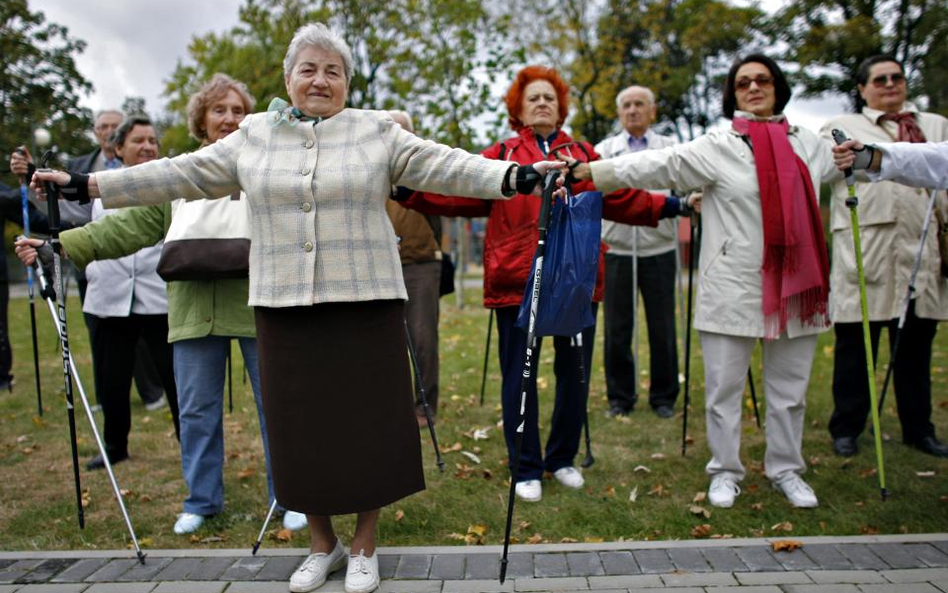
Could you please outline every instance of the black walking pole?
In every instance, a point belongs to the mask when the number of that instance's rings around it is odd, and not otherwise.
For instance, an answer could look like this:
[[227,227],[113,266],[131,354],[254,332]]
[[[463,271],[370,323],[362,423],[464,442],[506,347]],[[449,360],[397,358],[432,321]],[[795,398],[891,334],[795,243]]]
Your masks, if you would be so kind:
[[931,195],[922,230],[914,264],[910,277],[903,309],[899,318],[889,362],[878,404],[878,411],[881,416],[888,387],[893,371],[901,339],[902,332],[906,321],[912,298],[915,296],[916,288],[915,284],[920,267],[927,236],[930,227],[937,194],[937,190],[931,190]]
[[585,376],[585,360],[582,331],[581,331],[572,338],[573,346],[577,350],[578,361],[579,379],[580,387],[584,397],[584,416],[585,446],[586,452],[585,457],[580,466],[586,468],[590,467],[596,462],[591,452],[591,441],[589,427],[588,402],[588,383]]
[[691,351],[691,337],[693,298],[693,276],[699,249],[696,233],[700,225],[700,220],[694,212],[690,218],[690,245],[688,275],[688,291],[685,336],[685,380],[681,450],[682,456],[686,456],[688,412],[690,403],[690,373]]
[[[868,385],[875,446],[877,459],[877,471],[879,480],[881,500],[886,500],[889,494],[885,484],[883,457],[879,413],[876,398],[875,370],[871,344],[870,324],[868,312],[866,283],[862,255],[860,231],[858,213],[858,198],[855,191],[853,171],[851,167],[844,172],[848,191],[848,197],[845,203],[850,212],[853,239],[859,289],[864,347],[866,361]],[[842,131],[834,129],[831,134],[838,145],[848,140]]]
[[759,430],[761,428],[761,424],[758,405],[756,394],[756,390],[752,371],[749,367],[747,375],[750,391],[751,399],[754,411],[756,423]]
[[[44,412],[42,402],[38,346],[35,309],[34,280],[34,272],[32,266],[26,266],[27,272],[28,295],[31,327],[32,344],[36,386],[38,415],[42,417]],[[30,235],[28,196],[27,185],[28,181],[25,177],[20,177],[20,189],[24,236],[29,239]],[[25,150],[19,148],[14,151],[25,156]]]
[[536,316],[541,287],[542,275],[547,233],[551,217],[553,196],[559,174],[557,170],[551,170],[544,176],[538,225],[539,235],[535,256],[536,263],[534,273],[526,345],[525,359],[522,373],[519,423],[515,433],[514,446],[514,453],[512,461],[504,543],[500,569],[500,579],[501,585],[505,581],[508,561],[508,553],[515,497],[515,488],[519,467],[522,447],[525,416],[526,395],[531,383],[535,362],[533,358],[536,340],[535,331]]
[[[99,452],[104,462],[104,466],[131,538],[133,546],[141,564],[145,563],[145,555],[141,549],[130,518],[125,505],[121,489],[116,479],[103,442],[92,413],[73,357],[69,352],[69,367],[75,380],[75,384]],[[57,328],[58,334],[62,340],[62,327],[59,323],[57,312],[56,293],[47,281],[43,269],[38,258],[37,263],[36,277],[38,281],[40,296],[45,299],[51,316]]]
[[[62,251],[59,236],[60,226],[59,199],[58,186],[50,182],[44,182],[47,195],[48,215],[48,223],[50,234],[50,244],[53,249],[54,276],[57,282],[56,298],[63,367],[67,414],[69,427],[78,519],[80,529],[84,529],[84,514],[80,478],[75,419],[72,377],[70,370],[70,353],[67,328],[65,294],[65,283],[62,271]],[[45,169],[52,152],[47,150],[42,159],[41,167]]]
[[233,401],[232,378],[232,343],[229,339],[228,344],[228,350],[226,358],[227,375],[229,403],[229,413],[233,414]]
[[413,370],[416,387],[416,391],[422,404],[436,456],[436,462],[440,471],[444,473],[444,464],[438,444],[435,431],[434,420],[427,399],[417,359],[417,355],[409,331],[407,320],[404,323],[407,345],[410,360]]
[[492,328],[494,316],[494,309],[489,309],[489,318],[484,357],[482,376],[482,380],[480,392],[480,405],[483,406],[484,402],[485,390],[487,377],[488,363],[490,351],[490,347]]

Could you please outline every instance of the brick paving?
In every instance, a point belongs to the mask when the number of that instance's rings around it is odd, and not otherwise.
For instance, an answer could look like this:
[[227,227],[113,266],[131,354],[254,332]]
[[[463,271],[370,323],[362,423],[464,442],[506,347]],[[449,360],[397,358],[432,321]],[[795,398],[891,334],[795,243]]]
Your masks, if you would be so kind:
[[[769,539],[512,546],[506,583],[498,583],[500,547],[379,548],[381,593],[436,593],[549,592],[626,593],[667,591],[681,593],[948,593],[948,533],[930,535],[798,538],[804,546],[791,552],[773,552]],[[287,591],[288,577],[305,556],[305,549],[262,550],[254,557],[246,550],[150,550],[143,566],[125,550],[87,552],[0,552],[0,593],[263,593]],[[333,593],[343,592],[342,571],[338,572],[317,592]]]

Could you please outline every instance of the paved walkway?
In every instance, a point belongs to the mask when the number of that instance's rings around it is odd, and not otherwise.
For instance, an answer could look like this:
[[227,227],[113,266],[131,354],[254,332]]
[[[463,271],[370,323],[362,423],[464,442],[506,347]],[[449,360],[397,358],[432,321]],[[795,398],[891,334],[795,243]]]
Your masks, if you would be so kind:
[[[512,546],[506,584],[498,584],[500,547],[380,548],[379,553],[382,582],[380,593],[475,593],[535,591],[619,593],[642,592],[701,593],[948,593],[948,534],[797,538],[804,546],[792,552],[773,552],[770,539],[761,539]],[[0,552],[0,593],[284,593],[288,579],[305,554],[303,549],[262,549],[255,558],[246,550],[188,550],[149,550],[144,567],[127,551]],[[343,592],[341,570],[317,591],[331,593]]]

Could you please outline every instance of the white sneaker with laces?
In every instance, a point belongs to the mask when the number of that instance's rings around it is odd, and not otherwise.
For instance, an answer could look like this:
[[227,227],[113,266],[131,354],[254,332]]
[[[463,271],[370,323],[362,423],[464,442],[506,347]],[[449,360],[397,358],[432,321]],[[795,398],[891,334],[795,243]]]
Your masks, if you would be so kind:
[[583,487],[585,482],[582,474],[574,465],[557,469],[553,474],[554,478],[560,483],[565,486],[574,489],[578,489]]
[[360,550],[359,555],[350,555],[349,558],[347,571],[344,583],[344,588],[347,593],[369,593],[376,590],[379,586],[380,582],[378,564],[377,553],[368,558],[364,554],[364,550]]
[[190,534],[200,528],[204,521],[204,516],[196,514],[184,512],[184,513],[179,514],[174,526],[174,533],[180,535]]
[[801,478],[795,474],[791,474],[778,482],[772,482],[773,486],[784,494],[793,506],[797,508],[814,508],[818,506],[818,500],[812,488]]
[[313,590],[323,585],[331,573],[343,567],[346,563],[347,556],[341,543],[337,537],[335,546],[330,553],[315,553],[309,555],[291,576],[289,584],[289,591],[296,593],[305,593]]
[[285,510],[283,517],[283,527],[291,531],[298,531],[309,525],[305,514],[293,511]]
[[542,486],[540,480],[525,480],[527,481],[517,482],[515,486],[515,495],[527,502],[537,502],[541,500],[542,496]]
[[712,506],[723,508],[729,508],[733,506],[736,497],[741,493],[741,489],[733,479],[727,476],[717,476],[712,479],[708,492],[708,500]]

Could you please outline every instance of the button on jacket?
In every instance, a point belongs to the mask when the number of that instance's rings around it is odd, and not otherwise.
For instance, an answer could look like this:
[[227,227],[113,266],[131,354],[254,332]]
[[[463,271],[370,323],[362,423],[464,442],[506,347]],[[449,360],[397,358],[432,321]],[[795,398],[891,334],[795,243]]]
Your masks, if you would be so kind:
[[[395,237],[384,206],[393,186],[490,199],[502,199],[501,185],[510,163],[492,161],[422,139],[403,130],[386,112],[346,109],[322,122],[274,122],[266,112],[245,117],[238,131],[197,152],[151,162],[125,170],[96,174],[103,201],[108,207],[152,204],[180,197],[187,199],[220,198],[242,188],[251,202],[250,305],[269,307],[303,306],[317,303],[407,298]],[[307,213],[303,203],[313,204]]]
[[[882,321],[898,318],[904,307],[904,299],[917,254],[930,194],[924,189],[911,187],[893,182],[865,183],[856,181],[856,189],[866,283],[869,320]],[[859,292],[849,210],[844,204],[849,192],[843,180],[833,183],[833,195],[831,225],[833,239],[831,277],[831,317],[836,322],[857,322],[861,320]],[[928,233],[921,263],[915,284],[915,313],[919,318],[948,320],[948,285],[941,274],[935,221]],[[830,138],[832,128],[840,128],[850,137],[862,142],[883,145],[894,142],[899,136],[896,122],[878,122],[884,112],[864,107],[861,113],[841,116],[826,123],[821,133]],[[917,123],[929,141],[948,141],[948,119],[936,114],[918,112],[912,103],[904,103],[903,111],[916,113]],[[940,191],[935,207],[945,213],[946,206],[945,193]]]
[[[759,187],[753,151],[743,137],[732,129],[711,132],[691,142],[657,150],[648,150],[590,164],[595,184],[606,191],[623,186],[667,187],[682,191],[703,188],[702,212],[703,226],[698,293],[696,304],[694,326],[697,330],[736,336],[765,337],[762,298],[763,229]],[[788,136],[794,151],[807,165],[814,188],[819,188],[821,182],[841,177],[833,162],[830,142],[803,128],[790,126]],[[787,322],[787,335],[791,338],[825,331],[826,327],[803,326],[795,315]],[[755,118],[750,113],[736,112],[737,117]]]

